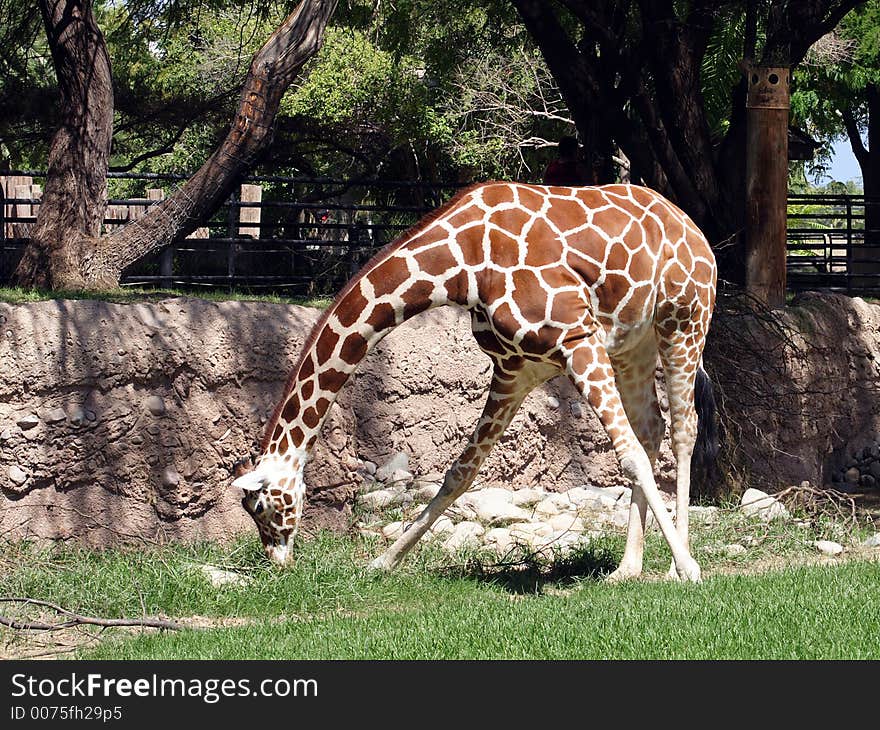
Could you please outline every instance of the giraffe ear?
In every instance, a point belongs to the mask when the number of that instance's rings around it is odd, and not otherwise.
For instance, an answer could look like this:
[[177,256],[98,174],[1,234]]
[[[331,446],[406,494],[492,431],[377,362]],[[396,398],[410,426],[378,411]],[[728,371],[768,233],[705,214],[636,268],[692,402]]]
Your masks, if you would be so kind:
[[268,485],[268,483],[263,476],[260,475],[256,472],[250,472],[239,477],[232,482],[230,486],[239,488],[245,491],[257,491],[262,489]]

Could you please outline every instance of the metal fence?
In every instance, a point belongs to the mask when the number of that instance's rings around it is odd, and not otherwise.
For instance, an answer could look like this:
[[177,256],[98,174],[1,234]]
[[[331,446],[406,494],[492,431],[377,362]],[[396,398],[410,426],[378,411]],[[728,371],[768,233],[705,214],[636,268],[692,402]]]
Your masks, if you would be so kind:
[[845,292],[849,294],[880,295],[880,198],[852,195],[791,195],[788,202],[787,280],[790,290],[823,289]]
[[[171,287],[218,287],[283,292],[293,294],[325,294],[334,292],[376,251],[424,215],[446,201],[461,184],[271,176],[249,177],[203,226],[160,253],[149,256],[123,272],[122,286]],[[880,296],[880,230],[866,229],[866,222],[880,221],[880,198],[845,195],[791,195],[788,202],[787,278],[789,290],[828,289],[850,293]],[[33,182],[45,177],[45,173],[26,171],[0,175],[0,285],[10,282],[40,204],[41,186]],[[109,173],[110,191],[122,189],[126,196],[109,197],[104,223],[105,233],[138,218],[187,178],[183,176],[134,173]]]
[[[450,197],[461,184],[271,176],[249,177],[203,226],[159,253],[151,255],[123,272],[122,286],[171,287],[217,287],[282,292],[290,294],[323,294],[335,292],[373,253]],[[9,283],[40,205],[41,187],[32,182],[45,174],[24,170],[0,178],[0,283]],[[109,173],[110,186],[139,190],[138,196],[109,197],[103,225],[105,233],[142,216],[184,180],[185,176],[125,173]]]

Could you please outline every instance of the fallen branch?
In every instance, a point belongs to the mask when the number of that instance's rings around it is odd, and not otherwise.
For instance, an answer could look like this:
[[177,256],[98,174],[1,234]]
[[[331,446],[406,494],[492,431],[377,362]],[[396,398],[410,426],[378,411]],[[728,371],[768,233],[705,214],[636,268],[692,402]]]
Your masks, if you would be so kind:
[[15,629],[23,630],[46,631],[59,630],[81,625],[89,625],[103,627],[129,627],[136,626],[170,630],[183,630],[183,626],[177,623],[163,619],[149,617],[110,619],[80,615],[55,604],[41,600],[22,597],[0,597],[0,602],[9,603],[17,603],[48,608],[68,618],[55,624],[40,622],[26,622],[0,615],[0,624]]

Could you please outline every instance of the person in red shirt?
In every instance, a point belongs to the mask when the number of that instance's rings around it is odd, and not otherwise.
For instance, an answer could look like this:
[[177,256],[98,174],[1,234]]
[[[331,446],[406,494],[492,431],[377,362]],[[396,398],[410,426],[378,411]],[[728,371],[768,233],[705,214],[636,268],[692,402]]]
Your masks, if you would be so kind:
[[558,142],[558,157],[549,163],[543,175],[543,183],[547,185],[570,186],[581,186],[590,185],[594,182],[587,166],[580,161],[578,154],[578,143],[576,138],[572,136],[564,136]]

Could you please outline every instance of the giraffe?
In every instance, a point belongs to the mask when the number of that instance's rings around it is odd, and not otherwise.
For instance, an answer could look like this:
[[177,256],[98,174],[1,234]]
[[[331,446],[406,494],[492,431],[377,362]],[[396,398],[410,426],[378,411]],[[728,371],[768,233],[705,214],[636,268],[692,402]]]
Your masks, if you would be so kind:
[[[231,484],[244,490],[243,505],[254,519],[269,559],[284,565],[291,557],[290,548],[302,515],[305,491],[302,472],[331,406],[344,384],[370,350],[397,325],[428,309],[450,304],[470,310],[473,336],[494,365],[486,405],[463,452],[450,467],[436,496],[399,538],[370,567],[391,570],[457,497],[465,492],[530,390],[557,375],[567,376],[591,406],[611,440],[623,474],[633,483],[624,557],[609,580],[636,578],[642,571],[645,522],[649,506],[674,556],[670,576],[699,582],[701,569],[688,550],[688,506],[691,459],[699,425],[693,396],[698,376],[703,378],[702,353],[714,306],[717,272],[713,254],[703,234],[686,214],[653,190],[633,185],[568,187],[492,182],[468,187],[379,252],[349,281],[313,328],[288,379],[283,396],[268,424],[255,465]],[[664,372],[669,399],[671,440],[677,468],[675,522],[666,510],[652,472],[665,428],[653,382],[658,356]]]

